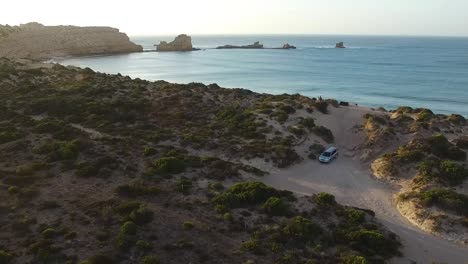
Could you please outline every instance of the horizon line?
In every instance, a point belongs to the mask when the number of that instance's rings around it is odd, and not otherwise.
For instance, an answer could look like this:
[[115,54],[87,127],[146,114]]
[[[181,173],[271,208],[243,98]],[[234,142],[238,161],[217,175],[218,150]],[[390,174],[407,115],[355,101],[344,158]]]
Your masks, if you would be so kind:
[[343,36],[366,37],[410,37],[433,38],[468,38],[468,35],[436,35],[400,34],[402,35],[394,34],[359,34],[349,33],[345,34],[333,33],[168,33],[146,34],[132,34],[121,31],[121,32],[125,33],[130,37],[139,37],[162,36],[177,36],[181,34],[186,34],[190,36]]

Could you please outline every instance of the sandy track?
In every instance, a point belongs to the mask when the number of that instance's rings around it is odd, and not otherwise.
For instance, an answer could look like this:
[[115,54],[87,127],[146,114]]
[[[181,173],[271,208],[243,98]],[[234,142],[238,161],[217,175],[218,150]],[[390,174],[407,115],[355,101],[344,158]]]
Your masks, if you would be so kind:
[[410,263],[414,260],[418,263],[431,263],[436,262],[460,264],[468,264],[468,247],[456,244],[425,233],[414,226],[397,211],[393,202],[393,194],[397,191],[372,178],[368,171],[356,164],[360,162],[347,157],[341,157],[333,163],[328,165],[321,165],[311,161],[301,164],[293,169],[279,170],[272,170],[271,174],[262,178],[263,182],[276,188],[291,190],[299,194],[308,195],[319,192],[326,192],[334,194],[338,202],[347,205],[370,209],[376,213],[376,217],[390,230],[396,233],[402,240],[404,246],[403,253],[405,258],[395,259],[391,263]]
[[351,157],[349,150],[363,143],[363,135],[353,131],[353,127],[362,123],[362,116],[367,112],[372,112],[368,109],[357,107],[332,109],[331,115],[313,114],[318,123],[331,129],[336,139],[336,144],[341,151],[341,156],[331,164],[323,165],[315,161],[308,160],[299,165],[286,169],[271,169],[269,175],[262,178],[263,182],[276,188],[289,190],[299,194],[308,195],[319,192],[327,192],[334,195],[339,203],[373,210],[380,222],[400,237],[404,246],[403,251],[404,258],[393,259],[391,263],[433,263],[468,264],[468,247],[445,240],[427,233],[412,224],[397,211],[394,201],[394,196],[397,190],[385,183],[379,181],[372,176],[368,166],[362,164],[358,157]]

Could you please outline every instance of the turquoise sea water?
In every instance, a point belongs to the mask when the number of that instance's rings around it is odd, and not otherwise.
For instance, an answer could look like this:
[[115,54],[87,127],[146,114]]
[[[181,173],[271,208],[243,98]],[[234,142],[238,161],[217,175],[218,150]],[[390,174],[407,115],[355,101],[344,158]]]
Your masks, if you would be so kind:
[[[150,80],[163,80],[180,83],[201,82],[208,84],[215,83],[223,87],[234,88],[246,88],[257,92],[277,94],[286,93],[299,93],[314,97],[333,98],[372,107],[382,106],[389,109],[404,105],[429,108],[438,113],[458,113],[468,116],[468,38],[393,37],[342,36],[245,35],[243,36],[192,36],[194,46],[204,49],[200,51],[163,53],[149,52],[110,56],[70,58],[60,62],[64,64],[91,68],[98,71],[109,73],[117,73]],[[209,48],[227,44],[249,44],[259,40],[267,47],[279,47],[287,42],[298,47],[296,50],[218,50]],[[155,36],[151,37],[132,37],[132,41],[142,45],[147,50],[154,49],[153,45],[161,40],[171,40],[174,36]],[[334,43],[344,41],[348,49],[334,49]]]

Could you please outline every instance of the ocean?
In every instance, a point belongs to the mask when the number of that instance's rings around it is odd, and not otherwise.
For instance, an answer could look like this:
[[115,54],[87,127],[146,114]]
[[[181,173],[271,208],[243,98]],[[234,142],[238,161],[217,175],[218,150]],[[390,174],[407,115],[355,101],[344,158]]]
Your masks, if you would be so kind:
[[[163,80],[180,83],[199,82],[207,84],[214,83],[227,88],[243,88],[262,93],[280,94],[285,93],[298,93],[313,97],[331,98],[370,107],[384,107],[391,110],[399,106],[424,107],[443,114],[458,113],[468,117],[468,38],[428,37],[323,36],[313,35],[235,35],[203,36],[192,36],[193,46],[203,50],[190,52],[149,52],[118,55],[70,58],[58,61],[63,64],[90,68],[107,73],[120,73],[131,77],[152,80]],[[297,50],[217,50],[212,48],[228,44],[241,45],[250,44],[258,40],[267,47],[281,47],[285,42],[295,46]],[[132,41],[143,46],[145,50],[155,50],[154,44],[162,40],[171,41],[175,36],[149,36],[145,37],[131,37]],[[335,42],[345,41],[346,49],[334,49]]]

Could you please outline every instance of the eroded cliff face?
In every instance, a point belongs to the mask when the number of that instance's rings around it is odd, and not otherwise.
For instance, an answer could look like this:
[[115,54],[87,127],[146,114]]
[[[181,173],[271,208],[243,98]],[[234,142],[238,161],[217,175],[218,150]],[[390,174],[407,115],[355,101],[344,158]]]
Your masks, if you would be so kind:
[[45,26],[38,23],[30,23],[18,26],[4,26],[0,25],[0,57],[15,58],[24,58],[38,60],[50,59],[55,57],[74,56],[138,52],[142,51],[142,47],[131,42],[126,34],[122,33],[117,29],[108,27],[87,27],[65,26]]
[[154,45],[156,46],[158,51],[192,51],[193,49],[191,38],[191,37],[184,34],[181,34],[176,37],[172,42],[168,43],[164,41],[163,41],[158,45]]

